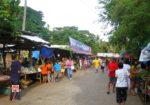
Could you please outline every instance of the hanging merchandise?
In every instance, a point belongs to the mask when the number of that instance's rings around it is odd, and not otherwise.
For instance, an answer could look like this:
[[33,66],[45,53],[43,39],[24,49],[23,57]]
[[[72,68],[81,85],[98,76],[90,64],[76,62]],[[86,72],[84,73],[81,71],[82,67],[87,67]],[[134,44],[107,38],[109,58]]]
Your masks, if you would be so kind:
[[32,51],[32,58],[39,59],[40,53],[40,51]]
[[29,52],[30,51],[24,50],[20,52],[22,57],[24,58],[28,58],[29,56]]

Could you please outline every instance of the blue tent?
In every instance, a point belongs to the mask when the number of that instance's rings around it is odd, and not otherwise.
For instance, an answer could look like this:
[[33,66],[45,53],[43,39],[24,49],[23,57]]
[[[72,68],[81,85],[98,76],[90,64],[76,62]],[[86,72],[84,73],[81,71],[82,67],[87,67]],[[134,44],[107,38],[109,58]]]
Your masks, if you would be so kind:
[[49,48],[50,47],[43,46],[41,49],[41,56],[45,58],[51,58],[53,55],[53,49]]

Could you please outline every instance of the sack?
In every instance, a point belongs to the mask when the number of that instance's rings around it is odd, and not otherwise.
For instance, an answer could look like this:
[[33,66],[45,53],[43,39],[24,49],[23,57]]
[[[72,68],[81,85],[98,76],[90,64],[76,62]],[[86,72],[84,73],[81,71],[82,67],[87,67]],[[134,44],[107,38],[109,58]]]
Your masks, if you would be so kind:
[[41,72],[41,68],[38,68],[38,72]]

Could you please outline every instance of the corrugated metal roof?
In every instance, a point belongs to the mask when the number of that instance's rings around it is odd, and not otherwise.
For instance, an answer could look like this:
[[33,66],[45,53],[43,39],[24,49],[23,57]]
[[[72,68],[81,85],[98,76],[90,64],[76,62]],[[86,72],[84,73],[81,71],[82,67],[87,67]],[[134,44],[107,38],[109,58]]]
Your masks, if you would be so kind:
[[24,35],[21,35],[21,38],[23,38],[27,39],[31,41],[32,41],[39,43],[48,44],[50,43],[37,36]]

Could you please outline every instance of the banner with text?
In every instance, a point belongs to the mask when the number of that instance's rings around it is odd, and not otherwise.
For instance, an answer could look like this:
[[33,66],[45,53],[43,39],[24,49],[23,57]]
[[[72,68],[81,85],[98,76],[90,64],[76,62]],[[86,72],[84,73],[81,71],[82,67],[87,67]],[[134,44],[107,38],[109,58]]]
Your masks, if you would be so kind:
[[76,53],[85,54],[91,54],[92,49],[90,49],[92,48],[88,46],[70,37],[69,40],[70,42],[70,46],[72,50]]

